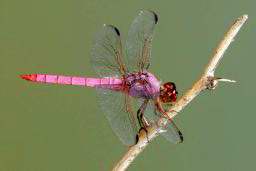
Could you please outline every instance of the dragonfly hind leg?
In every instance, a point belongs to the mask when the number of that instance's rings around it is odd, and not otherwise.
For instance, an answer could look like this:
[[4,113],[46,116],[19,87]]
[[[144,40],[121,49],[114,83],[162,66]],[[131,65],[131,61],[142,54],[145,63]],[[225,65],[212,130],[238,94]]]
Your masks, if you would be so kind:
[[[148,133],[147,128],[149,125],[149,124],[144,116],[144,112],[146,108],[148,101],[149,100],[144,100],[143,104],[140,107],[137,112],[137,117],[140,127],[140,129],[138,133],[139,134],[142,130],[145,131],[147,139],[148,141]],[[137,143],[139,139],[137,138],[139,138],[137,134],[136,141],[137,139]]]
[[144,116],[144,113],[147,106],[148,100],[144,100],[144,101],[140,107],[137,111],[137,117],[139,124],[141,128],[145,128],[149,126],[149,124]]

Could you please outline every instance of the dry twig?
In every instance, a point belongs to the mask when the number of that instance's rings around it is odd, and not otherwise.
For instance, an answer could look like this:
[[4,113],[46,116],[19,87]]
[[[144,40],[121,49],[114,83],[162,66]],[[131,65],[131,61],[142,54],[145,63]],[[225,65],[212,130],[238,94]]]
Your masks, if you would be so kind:
[[[217,85],[219,81],[230,82],[236,82],[232,80],[215,77],[214,74],[215,70],[223,56],[224,53],[236,35],[247,19],[248,17],[247,15],[243,15],[234,22],[224,36],[222,40],[214,51],[210,61],[206,67],[204,72],[200,78],[193,85],[168,111],[168,116],[171,118],[175,117],[184,107],[188,104],[201,92],[206,89],[213,90]],[[112,171],[121,171],[126,170],[133,161],[145,148],[149,143],[149,142],[155,138],[159,135],[159,128],[155,125],[153,125],[148,128],[148,140],[144,132],[140,132],[139,140],[137,144],[129,148],[126,154],[122,158],[115,166]],[[158,120],[158,124],[167,124],[166,118],[162,118]]]

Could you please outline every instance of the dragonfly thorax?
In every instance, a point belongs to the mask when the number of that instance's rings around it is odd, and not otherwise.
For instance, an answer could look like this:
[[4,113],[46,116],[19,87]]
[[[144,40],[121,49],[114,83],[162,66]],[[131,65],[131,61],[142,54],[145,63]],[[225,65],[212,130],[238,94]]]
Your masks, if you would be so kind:
[[160,91],[160,83],[154,75],[148,72],[139,72],[135,73],[132,73],[128,74],[125,78],[125,83],[128,90],[129,95],[139,98],[150,98],[150,99],[154,98],[159,95]]

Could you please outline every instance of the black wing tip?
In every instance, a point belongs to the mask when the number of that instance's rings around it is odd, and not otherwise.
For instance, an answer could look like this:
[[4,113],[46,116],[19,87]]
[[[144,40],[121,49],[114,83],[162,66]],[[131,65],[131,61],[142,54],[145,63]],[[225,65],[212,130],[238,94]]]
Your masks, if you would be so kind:
[[120,31],[117,29],[118,28],[113,26],[115,31],[116,31],[117,35],[120,36]]
[[178,131],[179,136],[180,138],[180,142],[178,143],[182,143],[184,140],[183,133],[182,135],[181,131]]
[[118,36],[120,36],[120,32],[118,28],[113,25],[105,24],[102,26],[107,27],[111,27],[113,30],[114,28],[114,30]]
[[117,27],[116,27],[112,25],[108,25],[114,29],[118,36],[120,36],[120,32]]
[[150,11],[153,13],[155,21],[155,25],[156,24],[158,23],[158,19],[159,19],[157,14],[153,11]]
[[145,11],[153,14],[154,18],[155,25],[156,23],[157,25],[159,18],[158,16],[157,13],[152,10],[141,10],[140,13],[143,13]]

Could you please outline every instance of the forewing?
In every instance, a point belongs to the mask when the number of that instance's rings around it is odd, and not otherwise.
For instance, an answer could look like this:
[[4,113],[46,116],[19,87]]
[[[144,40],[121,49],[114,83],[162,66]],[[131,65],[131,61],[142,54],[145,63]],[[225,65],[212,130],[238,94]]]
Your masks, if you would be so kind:
[[97,89],[100,107],[107,118],[110,124],[112,129],[122,142],[123,144],[128,145],[134,145],[136,142],[136,137],[138,129],[137,130],[136,121],[133,113],[128,113],[133,111],[127,111],[127,107],[130,107],[130,101],[130,97],[125,94],[120,92],[116,92],[109,90],[101,89]]
[[115,27],[111,25],[103,25],[103,28],[97,33],[91,53],[91,63],[95,71],[98,75],[103,77],[112,76],[123,75],[125,72],[125,67],[123,63],[121,39],[120,38],[120,34],[119,30]]
[[158,17],[157,14],[152,11],[144,10],[140,11],[139,15],[135,18],[131,25],[128,35],[126,43],[126,54],[127,64],[129,71],[129,72],[138,71],[143,71],[143,70],[148,68],[150,64],[151,48],[153,36],[153,33],[156,25],[158,21]]
[[[175,121],[168,121],[167,125],[164,127],[160,128],[163,132],[161,134],[165,139],[172,143],[177,144],[183,142],[183,136],[181,132],[178,128],[174,122]],[[157,121],[162,115],[156,108],[153,102],[151,100],[150,103],[149,102],[145,111],[145,116],[149,122],[154,123],[158,122]]]

